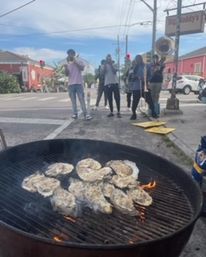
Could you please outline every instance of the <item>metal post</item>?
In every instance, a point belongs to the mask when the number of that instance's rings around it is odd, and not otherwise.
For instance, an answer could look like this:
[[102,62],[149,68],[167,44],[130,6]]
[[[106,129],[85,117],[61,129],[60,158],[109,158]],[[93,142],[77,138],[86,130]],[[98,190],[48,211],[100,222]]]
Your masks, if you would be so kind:
[[127,55],[128,51],[128,35],[126,35],[126,40],[125,53],[125,57]]
[[152,50],[151,55],[153,56],[155,53],[155,49],[156,33],[156,29],[157,13],[157,0],[154,0],[153,15],[153,25],[152,40]]
[[151,56],[153,56],[155,52],[155,48],[156,32],[156,28],[157,12],[157,0],[154,0],[153,4],[153,8],[144,0],[139,0],[142,2],[152,11],[153,15],[153,25],[152,40],[152,47]]
[[176,97],[176,85],[178,73],[178,69],[179,53],[179,46],[180,30],[181,16],[182,0],[178,0],[177,5],[177,18],[175,40],[175,48],[174,63],[175,69],[173,77],[172,85],[171,98],[170,97],[167,101],[166,109],[171,110],[179,110],[179,101]]
[[118,76],[119,88],[120,86],[120,45],[119,34],[117,37],[117,57],[118,71]]

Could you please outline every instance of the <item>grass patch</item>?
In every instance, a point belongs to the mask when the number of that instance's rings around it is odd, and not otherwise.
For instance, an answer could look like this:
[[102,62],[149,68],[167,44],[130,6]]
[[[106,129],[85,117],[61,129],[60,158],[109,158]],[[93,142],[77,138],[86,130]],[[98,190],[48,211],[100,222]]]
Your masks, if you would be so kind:
[[171,148],[173,154],[178,157],[181,161],[183,163],[186,165],[191,166],[193,165],[193,160],[183,152],[180,148],[176,146],[176,144],[171,141],[167,136],[164,136],[163,138],[164,144],[165,142],[166,147]]

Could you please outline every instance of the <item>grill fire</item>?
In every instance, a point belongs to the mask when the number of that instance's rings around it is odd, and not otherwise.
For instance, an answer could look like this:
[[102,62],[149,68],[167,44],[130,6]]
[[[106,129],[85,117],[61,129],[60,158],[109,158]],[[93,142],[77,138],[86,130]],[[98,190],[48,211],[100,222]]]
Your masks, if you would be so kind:
[[150,189],[155,188],[157,184],[156,181],[151,181],[153,182],[149,182],[149,183],[145,185],[144,185],[139,186],[143,189]]

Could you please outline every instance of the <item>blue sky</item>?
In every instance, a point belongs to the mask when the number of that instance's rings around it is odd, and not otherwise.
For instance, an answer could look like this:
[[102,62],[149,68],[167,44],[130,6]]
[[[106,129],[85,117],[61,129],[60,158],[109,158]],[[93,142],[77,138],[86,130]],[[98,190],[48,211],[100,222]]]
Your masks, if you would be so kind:
[[[0,0],[1,11],[0,12],[0,49],[6,51],[11,51],[20,54],[27,55],[31,58],[37,60],[43,59],[49,64],[54,64],[65,57],[67,49],[73,48],[85,59],[95,66],[110,52],[115,59],[117,44],[117,35],[119,35],[120,41],[120,54],[122,63],[125,55],[125,35],[128,34],[128,49],[132,56],[143,53],[151,49],[152,30],[152,13],[146,5],[140,0],[98,0],[94,1],[88,0],[77,0],[73,1],[67,0],[37,0],[16,11],[4,16],[4,14],[31,1],[28,0],[14,0],[10,1],[4,0]],[[200,33],[186,36],[181,36],[180,45],[180,54],[184,54],[199,48],[206,46],[206,33]],[[164,35],[165,18],[166,14],[163,9],[176,7],[178,1],[164,0],[158,0],[157,31],[157,38]],[[195,3],[200,3],[203,1],[183,0],[183,5],[187,5]],[[184,13],[202,9],[202,6],[184,9]],[[145,0],[149,5],[153,7],[153,0]],[[169,14],[175,15],[174,10]],[[143,21],[144,25],[140,25]]]

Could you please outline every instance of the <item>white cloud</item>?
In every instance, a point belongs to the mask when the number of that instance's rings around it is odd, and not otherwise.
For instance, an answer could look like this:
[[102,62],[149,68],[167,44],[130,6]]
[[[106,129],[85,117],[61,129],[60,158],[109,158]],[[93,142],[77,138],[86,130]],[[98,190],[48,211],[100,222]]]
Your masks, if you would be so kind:
[[[53,0],[49,0],[39,1],[38,0],[33,3],[21,9],[2,18],[4,22],[11,25],[10,27],[5,27],[5,32],[8,31],[16,34],[25,32],[28,33],[38,32],[47,33],[52,36],[77,37],[89,37],[108,38],[113,39],[119,32],[123,33],[128,30],[123,27],[120,30],[119,27],[83,31],[71,32],[74,30],[96,27],[101,27],[103,26],[132,24],[136,22],[148,21],[148,20],[152,21],[152,13],[145,4],[140,1],[134,0],[112,0],[108,1],[102,0],[95,1],[87,0],[77,0],[73,1],[63,0],[59,1]],[[24,1],[8,1],[4,0],[1,4],[1,9],[7,11],[17,7],[26,2]],[[131,35],[140,34],[151,33],[151,26],[138,26],[138,25],[130,28]],[[166,14],[162,12],[168,1],[162,1],[162,4],[159,8],[158,13],[161,18]],[[153,4],[153,0],[146,1],[152,6]],[[52,34],[52,32],[60,32],[63,31],[69,31],[67,32],[57,33]],[[129,4],[131,1],[131,8],[129,13]],[[13,28],[11,24],[16,24]],[[164,28],[161,24],[160,29]]]
[[[73,30],[95,27],[101,27],[103,26],[132,24],[136,22],[148,21],[152,21],[152,12],[141,0],[109,0],[111,1],[99,0],[94,1],[88,0],[77,0],[73,1],[63,0],[59,1],[55,0],[36,0],[36,1],[25,7],[1,18],[0,23],[5,23],[4,33],[8,32],[9,33],[48,33],[48,35],[62,37],[60,36],[77,38],[84,37],[89,37],[108,38],[113,39],[119,32],[124,34],[128,30],[124,27],[109,28],[74,32]],[[157,17],[158,21],[157,33],[164,33],[164,22],[166,13],[162,11],[168,8],[176,7],[176,1],[171,2],[170,0],[159,0],[158,3],[158,13]],[[14,1],[1,0],[1,13],[4,13],[28,2],[24,0],[12,0]],[[130,28],[130,35],[143,35],[146,33],[151,33],[152,29],[151,26],[143,26],[137,25]],[[182,5],[187,4],[194,3],[194,0],[185,0]],[[153,0],[145,0],[152,8],[153,6]],[[52,32],[63,32],[61,33],[54,33]],[[175,14],[174,10],[171,14]],[[201,2],[201,0],[195,2]],[[194,11],[195,7],[192,8]]]
[[65,54],[66,55],[64,51],[57,51],[50,49],[43,48],[41,49],[30,48],[24,47],[19,47],[21,48],[16,48],[15,47],[14,52],[21,55],[26,55],[30,57],[31,59],[35,60],[39,60],[43,59],[47,61],[50,64],[54,64],[55,61],[58,61],[65,58]]
[[[4,34],[22,34],[27,35],[36,33],[37,41],[39,32],[45,34],[51,38],[58,37],[67,50],[67,43],[63,39],[72,39],[76,41],[73,45],[84,44],[84,39],[109,39],[116,40],[118,34],[120,34],[120,39],[122,39],[128,29],[118,25],[132,24],[145,21],[152,21],[153,15],[151,11],[141,0],[98,0],[94,1],[88,0],[77,0],[73,1],[63,0],[59,1],[55,0],[37,0],[31,4],[6,16],[0,18],[0,39],[2,42],[8,37],[1,37]],[[56,50],[48,49],[55,46],[48,46],[48,48],[14,48],[15,52],[28,55],[32,58],[38,60],[43,56],[50,62],[61,59],[65,57],[65,52]],[[176,1],[166,0],[158,0],[157,30],[157,38],[164,34],[166,12],[163,11],[167,8],[172,8],[176,7]],[[136,42],[147,34],[150,38],[152,34],[152,24],[148,25],[134,25],[129,28],[129,39]],[[1,0],[1,10],[0,15],[28,2],[28,0]],[[119,26],[112,28],[96,29],[84,31],[80,29],[108,26],[117,25]],[[188,5],[194,3],[194,0],[183,0],[183,5]],[[153,6],[153,0],[145,0],[152,8]],[[85,50],[85,53],[80,53],[86,60],[88,55]],[[183,10],[188,12],[198,8],[192,8]],[[196,3],[202,2],[202,0],[197,0]],[[175,10],[169,14],[175,14]],[[129,7],[131,3],[131,8],[129,13]],[[202,34],[198,36],[202,39]],[[58,49],[58,45],[54,48]],[[62,32],[60,33],[53,33],[55,32]]]

